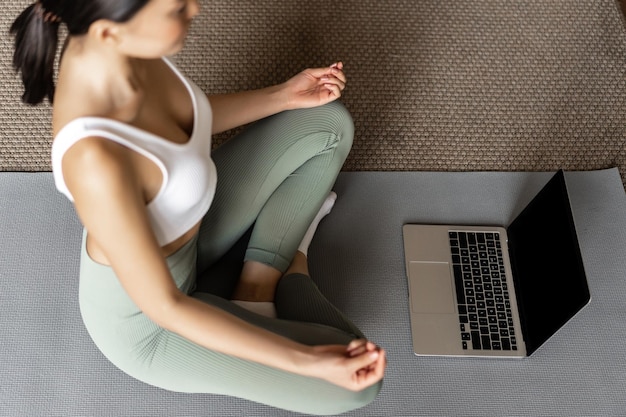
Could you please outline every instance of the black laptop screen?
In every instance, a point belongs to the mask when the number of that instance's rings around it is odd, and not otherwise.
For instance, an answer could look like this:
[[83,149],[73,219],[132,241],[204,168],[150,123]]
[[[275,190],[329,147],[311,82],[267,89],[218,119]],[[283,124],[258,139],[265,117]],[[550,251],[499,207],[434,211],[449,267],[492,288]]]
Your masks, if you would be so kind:
[[528,354],[532,353],[560,328],[589,301],[590,297],[570,206],[563,172],[559,171],[537,195],[508,228],[509,248],[517,296]]

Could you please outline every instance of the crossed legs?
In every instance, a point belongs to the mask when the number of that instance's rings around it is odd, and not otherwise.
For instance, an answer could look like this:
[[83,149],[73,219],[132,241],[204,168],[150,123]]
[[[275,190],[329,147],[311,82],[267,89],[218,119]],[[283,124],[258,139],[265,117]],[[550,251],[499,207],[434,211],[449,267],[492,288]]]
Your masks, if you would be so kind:
[[200,273],[221,256],[254,224],[240,278],[231,297],[236,300],[258,302],[270,302],[274,300],[276,285],[286,272],[308,274],[306,255],[309,244],[321,219],[332,209],[336,195],[330,192],[352,144],[353,127],[350,116],[340,103],[332,103],[319,108],[285,112],[259,122],[250,129],[227,142],[213,153],[219,176],[215,200],[202,226],[198,248],[198,264]]

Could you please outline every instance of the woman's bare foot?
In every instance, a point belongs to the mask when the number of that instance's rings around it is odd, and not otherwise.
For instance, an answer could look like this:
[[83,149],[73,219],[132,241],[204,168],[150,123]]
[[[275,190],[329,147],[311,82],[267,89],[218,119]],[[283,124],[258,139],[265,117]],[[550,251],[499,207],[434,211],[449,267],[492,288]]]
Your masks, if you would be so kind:
[[253,261],[249,261],[244,263],[240,279],[232,297],[232,302],[248,310],[267,317],[276,318],[276,310],[273,302],[276,286],[281,277],[281,272],[264,264]]
[[[239,282],[233,294],[232,299],[235,303],[245,308],[263,315],[275,316],[275,311],[273,303],[276,287],[283,274],[273,267],[254,261],[247,261],[244,265]],[[291,264],[284,274],[299,273],[308,274],[307,251],[320,221],[331,211],[337,197],[335,193],[331,191],[307,231]],[[268,308],[267,304],[270,304],[272,308]]]
[[273,301],[276,287],[282,275],[280,271],[274,268],[256,261],[247,261],[244,264],[240,279],[234,292],[232,298],[236,300],[251,301]]

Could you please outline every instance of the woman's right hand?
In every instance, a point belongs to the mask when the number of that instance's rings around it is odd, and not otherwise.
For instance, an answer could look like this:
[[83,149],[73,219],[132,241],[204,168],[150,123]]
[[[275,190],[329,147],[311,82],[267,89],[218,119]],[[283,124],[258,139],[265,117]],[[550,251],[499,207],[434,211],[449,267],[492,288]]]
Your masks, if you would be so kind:
[[378,382],[383,378],[386,365],[386,352],[374,344],[364,339],[355,339],[347,345],[324,345],[312,347],[313,355],[313,361],[311,365],[311,375],[320,378],[352,391],[360,391]]

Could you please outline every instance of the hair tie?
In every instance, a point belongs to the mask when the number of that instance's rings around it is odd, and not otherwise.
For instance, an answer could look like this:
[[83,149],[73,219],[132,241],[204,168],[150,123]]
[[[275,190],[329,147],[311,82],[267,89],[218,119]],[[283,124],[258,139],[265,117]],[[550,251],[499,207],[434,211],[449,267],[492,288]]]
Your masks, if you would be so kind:
[[37,0],[35,4],[35,10],[38,16],[40,16],[45,22],[50,23],[61,23],[62,19],[54,13],[50,11],[46,10],[41,1],[42,0]]

